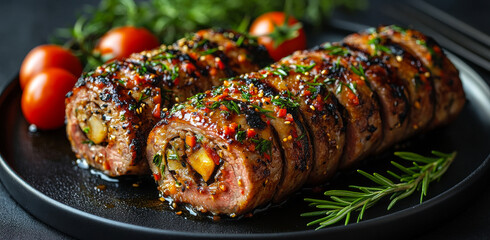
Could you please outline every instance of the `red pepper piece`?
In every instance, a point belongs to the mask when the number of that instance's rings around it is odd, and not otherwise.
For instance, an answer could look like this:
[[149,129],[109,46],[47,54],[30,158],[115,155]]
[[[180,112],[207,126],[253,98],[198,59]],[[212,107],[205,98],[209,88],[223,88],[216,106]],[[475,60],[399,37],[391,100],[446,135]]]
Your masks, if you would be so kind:
[[255,136],[257,134],[255,130],[252,128],[248,129],[247,130],[247,138],[251,138]]
[[285,116],[286,116],[287,112],[287,110],[285,109],[279,109],[279,111],[277,111],[277,117],[281,118]]

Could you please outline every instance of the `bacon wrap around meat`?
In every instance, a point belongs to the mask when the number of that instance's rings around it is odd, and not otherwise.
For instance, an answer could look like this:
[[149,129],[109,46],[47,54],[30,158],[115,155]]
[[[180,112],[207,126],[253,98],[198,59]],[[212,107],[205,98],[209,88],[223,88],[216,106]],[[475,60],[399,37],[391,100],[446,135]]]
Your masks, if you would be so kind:
[[150,167],[163,195],[179,202],[187,203],[204,212],[233,215],[242,214],[267,203],[281,201],[306,183],[315,184],[325,182],[339,169],[351,167],[367,156],[377,153],[414,134],[448,122],[460,112],[465,102],[465,97],[457,71],[435,42],[417,31],[393,26],[386,26],[347,36],[342,43],[327,43],[309,50],[296,52],[274,64],[261,70],[229,79],[221,86],[194,96],[187,101],[174,106],[164,119],[153,129],[148,138],[147,155]]
[[135,54],[124,60],[103,65],[81,77],[66,99],[67,134],[73,149],[77,157],[86,159],[91,166],[101,170],[109,176],[134,175],[150,173],[145,155],[146,140],[150,130],[161,118],[161,112],[197,93],[202,92],[222,82],[218,80],[259,69],[272,61],[263,47],[257,45],[255,41],[235,32],[219,30],[203,30],[168,46],[162,45],[160,48]]

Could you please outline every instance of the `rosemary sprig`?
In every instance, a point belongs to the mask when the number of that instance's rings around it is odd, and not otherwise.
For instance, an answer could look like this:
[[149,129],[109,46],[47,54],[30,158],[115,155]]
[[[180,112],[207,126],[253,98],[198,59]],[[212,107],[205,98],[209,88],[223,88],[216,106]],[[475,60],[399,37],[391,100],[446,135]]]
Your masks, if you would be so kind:
[[344,219],[344,225],[348,224],[352,215],[357,213],[357,222],[361,221],[366,210],[383,198],[390,195],[390,202],[387,208],[388,211],[400,200],[409,196],[416,191],[420,191],[420,204],[427,193],[429,183],[440,178],[447,170],[456,157],[456,152],[448,154],[432,150],[432,154],[436,157],[426,157],[415,153],[407,152],[395,152],[395,155],[405,160],[412,161],[412,166],[406,167],[396,162],[391,161],[392,165],[400,170],[403,174],[397,174],[391,171],[387,171],[388,174],[399,181],[399,183],[394,182],[388,178],[378,173],[369,174],[361,170],[356,171],[377,184],[378,185],[373,187],[363,186],[349,186],[355,190],[330,190],[323,193],[331,199],[328,200],[305,198],[305,202],[310,202],[310,206],[315,207],[322,210],[300,214],[304,217],[321,217],[307,224],[309,226],[318,224],[317,229],[323,228],[336,223]]

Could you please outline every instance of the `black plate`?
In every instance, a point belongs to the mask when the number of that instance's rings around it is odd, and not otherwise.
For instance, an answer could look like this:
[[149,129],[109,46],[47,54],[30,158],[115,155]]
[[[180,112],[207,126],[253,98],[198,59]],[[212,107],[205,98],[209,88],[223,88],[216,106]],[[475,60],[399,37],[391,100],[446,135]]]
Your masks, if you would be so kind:
[[[0,133],[0,178],[14,199],[28,211],[42,221],[70,235],[80,238],[90,238],[103,236],[113,238],[172,238],[176,237],[195,238],[288,238],[292,237],[311,238],[361,236],[365,238],[381,237],[404,230],[415,234],[446,218],[466,202],[481,177],[489,169],[490,103],[490,90],[483,80],[469,67],[456,57],[450,56],[460,71],[468,101],[461,115],[450,125],[411,139],[399,145],[404,150],[426,153],[433,149],[445,152],[458,151],[458,157],[441,181],[432,184],[425,202],[418,205],[419,197],[415,195],[401,202],[390,211],[386,211],[386,205],[367,210],[365,220],[358,224],[340,225],[316,231],[305,224],[312,219],[299,217],[300,213],[312,210],[302,199],[306,196],[322,197],[307,189],[291,197],[286,203],[258,212],[251,218],[225,219],[215,222],[206,218],[197,218],[190,215],[176,215],[166,204],[159,201],[155,185],[150,178],[138,178],[104,179],[100,174],[77,163],[63,129],[52,131],[31,133],[19,107],[21,92],[17,78],[13,80],[0,96]],[[392,159],[390,150],[385,154],[369,161],[362,168],[367,171],[383,172],[388,167],[387,160]],[[345,172],[329,183],[334,188],[344,187],[348,183],[360,184],[365,180],[350,172]]]

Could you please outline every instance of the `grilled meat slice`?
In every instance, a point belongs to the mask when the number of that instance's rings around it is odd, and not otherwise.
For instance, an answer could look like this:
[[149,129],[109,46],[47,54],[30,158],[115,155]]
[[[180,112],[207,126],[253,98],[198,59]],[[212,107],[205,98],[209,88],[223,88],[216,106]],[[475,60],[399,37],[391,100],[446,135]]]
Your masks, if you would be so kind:
[[[395,67],[399,79],[405,82],[410,99],[410,107],[408,119],[409,124],[403,137],[405,138],[411,136],[427,126],[433,117],[434,113],[434,101],[433,86],[431,77],[426,74],[427,70],[416,56],[412,55],[401,46],[391,41],[376,34],[371,35],[360,33],[347,36],[343,41],[348,45],[366,52],[372,56],[380,56],[383,61],[386,65]],[[383,147],[387,147],[386,143]]]
[[455,118],[463,108],[465,101],[465,96],[461,82],[459,78],[459,72],[445,54],[441,47],[431,38],[418,31],[411,29],[405,29],[393,25],[376,28],[378,35],[400,45],[408,52],[415,56],[424,65],[427,70],[424,75],[431,78],[433,82],[433,93],[435,96],[435,112],[434,119],[431,120],[430,128],[446,124]]
[[89,164],[111,176],[118,176],[130,174],[141,174],[149,172],[145,155],[146,138],[150,130],[161,118],[161,112],[177,102],[182,101],[195,94],[206,90],[219,83],[219,79],[259,69],[266,62],[270,61],[265,49],[243,35],[230,31],[203,30],[170,46],[162,46],[157,49],[136,54],[123,61],[118,61],[98,67],[95,71],[84,74],[66,99],[67,133],[73,149],[77,157],[86,159]]
[[[181,105],[174,106],[169,117],[162,120],[151,132],[148,138],[147,155],[150,160],[150,166],[159,189],[164,196],[168,196],[177,202],[189,203],[199,211],[217,214],[241,214],[270,201],[273,197],[281,178],[283,170],[283,163],[280,146],[275,136],[274,129],[266,121],[264,113],[255,111],[254,107],[244,102],[234,99],[223,93],[216,95],[209,91],[195,96],[192,100]],[[190,141],[186,141],[188,137],[195,140]]]

